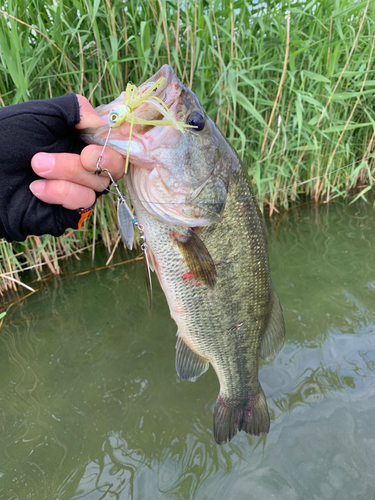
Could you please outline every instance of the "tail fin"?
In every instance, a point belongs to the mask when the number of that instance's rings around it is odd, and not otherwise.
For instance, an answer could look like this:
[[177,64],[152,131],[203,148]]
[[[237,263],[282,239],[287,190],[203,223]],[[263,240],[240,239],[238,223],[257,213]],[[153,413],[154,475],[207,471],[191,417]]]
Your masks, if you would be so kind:
[[270,424],[270,420],[265,396],[262,390],[257,395],[239,403],[235,401],[226,401],[219,396],[216,403],[213,417],[214,437],[217,444],[224,444],[232,439],[238,432],[242,430],[249,434],[256,435],[261,435],[269,431]]

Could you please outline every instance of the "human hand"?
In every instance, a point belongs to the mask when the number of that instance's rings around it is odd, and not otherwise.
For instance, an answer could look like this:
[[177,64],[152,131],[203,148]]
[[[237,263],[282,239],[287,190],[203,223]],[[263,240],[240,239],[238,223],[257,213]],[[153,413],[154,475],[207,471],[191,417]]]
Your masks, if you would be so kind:
[[[34,195],[45,203],[61,205],[66,208],[73,210],[91,207],[96,201],[96,192],[102,192],[109,184],[109,178],[106,174],[94,175],[98,158],[103,150],[102,146],[88,145],[82,150],[81,155],[69,153],[38,153],[31,159],[31,165],[35,173],[46,180],[36,180],[30,184],[30,189]],[[79,130],[90,127],[98,127],[104,124],[87,99],[81,95],[77,95],[80,108],[80,122],[74,127]],[[119,153],[109,148],[105,148],[100,166],[109,170],[115,181],[123,177],[125,166],[125,160]]]
[[[93,145],[87,146],[80,137],[79,129],[103,124],[101,120],[85,98],[72,94],[60,97],[27,102],[0,108],[0,236],[10,241],[23,241],[29,235],[38,235],[49,234],[59,237],[68,228],[77,229],[97,197],[108,184],[108,178],[104,174],[99,182],[97,176],[88,172],[95,172],[97,157],[101,154],[102,147]],[[115,180],[122,176],[124,168],[124,161],[118,153],[106,148],[101,166],[110,169]],[[30,184],[35,194],[29,189]]]

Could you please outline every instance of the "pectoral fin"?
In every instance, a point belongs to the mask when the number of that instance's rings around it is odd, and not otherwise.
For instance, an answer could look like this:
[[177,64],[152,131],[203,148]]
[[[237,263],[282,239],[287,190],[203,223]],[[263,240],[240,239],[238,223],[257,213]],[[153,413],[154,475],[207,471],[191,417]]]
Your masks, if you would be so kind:
[[190,349],[180,336],[178,333],[178,337],[176,347],[176,370],[179,377],[183,380],[188,380],[193,382],[201,375],[206,372],[209,367],[209,363],[210,362],[206,361],[197,354]]
[[174,235],[180,250],[193,277],[198,281],[202,281],[210,288],[214,287],[216,280],[216,272],[215,265],[211,256],[203,242],[195,232],[193,229],[189,228],[186,234],[180,235],[176,234]]
[[260,349],[260,356],[265,360],[273,359],[283,346],[285,337],[285,326],[282,309],[279,300],[273,287],[271,288],[271,310],[267,326],[261,340]]

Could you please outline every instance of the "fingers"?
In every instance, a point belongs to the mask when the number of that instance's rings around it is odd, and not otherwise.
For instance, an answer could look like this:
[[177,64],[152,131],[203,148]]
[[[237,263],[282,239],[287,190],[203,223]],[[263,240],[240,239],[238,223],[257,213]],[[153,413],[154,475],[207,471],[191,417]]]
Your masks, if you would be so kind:
[[53,155],[40,153],[33,157],[31,164],[34,171],[41,177],[46,179],[70,181],[79,185],[87,187],[100,192],[104,190],[109,185],[109,178],[102,175],[100,179],[94,174],[89,172],[83,168],[80,155],[62,153]]
[[[47,182],[37,181],[31,184],[30,188],[34,195],[46,203],[61,204],[66,208],[74,209],[91,207],[95,200],[95,191],[102,192],[109,184],[109,177],[104,173],[99,176],[95,174],[97,160],[102,151],[102,146],[89,145],[82,151],[81,155],[65,153],[48,154],[44,153],[38,153],[32,158],[31,165],[36,174],[48,180]],[[121,154],[106,147],[100,164],[102,168],[108,168],[115,181],[120,179],[124,173],[125,161]]]
[[[43,178],[68,180],[100,191],[104,189],[103,185],[107,186],[109,182],[109,177],[105,173],[101,174],[101,183],[98,183],[96,176],[88,173],[95,173],[97,161],[103,149],[101,146],[89,145],[82,150],[81,155],[66,153],[57,153],[53,154],[45,153],[39,153],[34,156],[31,161],[31,165],[36,174]],[[125,167],[125,160],[120,154],[110,148],[106,148],[100,162],[100,167],[108,169],[115,181],[119,179],[123,176]]]
[[46,203],[53,204],[59,204],[68,209],[75,210],[81,208],[89,208],[94,204],[96,197],[94,190],[68,181],[58,180],[37,180],[30,184],[30,189],[35,196]]

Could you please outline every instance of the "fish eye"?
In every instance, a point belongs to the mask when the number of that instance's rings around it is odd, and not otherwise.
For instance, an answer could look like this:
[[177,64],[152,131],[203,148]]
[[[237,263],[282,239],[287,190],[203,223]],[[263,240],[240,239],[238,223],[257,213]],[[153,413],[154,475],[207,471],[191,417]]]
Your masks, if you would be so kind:
[[118,119],[118,115],[119,117],[118,113],[115,112],[111,114],[110,117],[110,121],[112,122],[116,122]]
[[194,130],[196,131],[202,131],[205,125],[205,120],[204,116],[201,112],[197,111],[193,111],[188,117],[187,120],[187,124],[195,127]]

